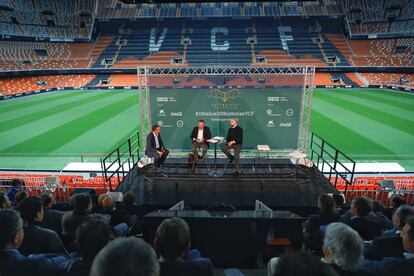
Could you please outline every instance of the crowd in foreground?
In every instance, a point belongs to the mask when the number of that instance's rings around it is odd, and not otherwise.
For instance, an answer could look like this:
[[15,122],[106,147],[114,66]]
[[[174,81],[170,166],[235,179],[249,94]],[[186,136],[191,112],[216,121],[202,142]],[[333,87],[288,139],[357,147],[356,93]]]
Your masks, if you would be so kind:
[[[190,226],[182,218],[170,218],[163,221],[158,228],[152,245],[137,236],[141,231],[134,203],[135,196],[131,193],[125,193],[122,203],[116,204],[111,196],[106,194],[100,196],[95,205],[89,193],[79,193],[72,195],[70,202],[71,210],[63,212],[54,209],[53,193],[45,192],[41,197],[29,196],[21,187],[19,180],[13,180],[13,186],[7,194],[0,193],[0,275],[74,275],[111,276],[136,275],[140,276],[175,275],[213,275],[213,264],[208,258],[204,258],[198,250],[191,248]],[[289,250],[284,254],[268,261],[268,275],[357,275],[414,275],[414,207],[406,205],[403,199],[397,196],[393,198],[391,207],[387,208],[380,203],[364,197],[355,197],[349,207],[345,206],[343,196],[321,194],[318,200],[319,212],[309,217],[303,224],[304,245]],[[242,275],[232,270],[229,275]]]

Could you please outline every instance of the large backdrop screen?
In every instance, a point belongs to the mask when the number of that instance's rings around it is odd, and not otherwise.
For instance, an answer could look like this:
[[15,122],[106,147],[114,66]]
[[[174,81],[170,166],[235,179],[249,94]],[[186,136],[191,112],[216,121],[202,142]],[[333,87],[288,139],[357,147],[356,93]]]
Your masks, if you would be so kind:
[[274,150],[293,150],[298,148],[299,131],[301,122],[303,87],[299,85],[290,87],[234,88],[227,87],[193,88],[186,87],[178,88],[150,88],[150,101],[151,123],[162,125],[162,138],[169,149],[191,149],[190,133],[197,124],[198,119],[204,119],[211,130],[213,136],[225,136],[229,127],[229,118],[238,118],[240,126],[244,129],[244,136],[243,149],[254,149],[259,144],[267,144]]

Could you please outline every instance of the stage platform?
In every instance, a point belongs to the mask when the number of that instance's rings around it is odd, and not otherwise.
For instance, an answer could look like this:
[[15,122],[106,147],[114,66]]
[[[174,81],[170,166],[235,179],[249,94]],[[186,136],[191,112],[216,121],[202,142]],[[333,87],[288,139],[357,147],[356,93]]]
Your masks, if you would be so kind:
[[218,177],[209,175],[209,171],[215,168],[213,161],[197,164],[194,169],[187,162],[185,158],[169,158],[161,170],[154,170],[153,168],[139,169],[135,166],[129,173],[118,188],[120,192],[134,191],[137,196],[136,203],[142,205],[172,206],[183,199],[186,206],[194,208],[201,208],[216,204],[224,203],[233,205],[239,208],[254,208],[255,200],[260,200],[273,209],[287,209],[309,207],[316,207],[319,193],[333,193],[337,191],[315,167],[310,168],[295,166],[287,159],[271,159],[269,165],[267,160],[243,159],[240,174],[236,176],[232,175],[235,170],[233,164],[228,164],[226,159],[218,158],[217,165]]

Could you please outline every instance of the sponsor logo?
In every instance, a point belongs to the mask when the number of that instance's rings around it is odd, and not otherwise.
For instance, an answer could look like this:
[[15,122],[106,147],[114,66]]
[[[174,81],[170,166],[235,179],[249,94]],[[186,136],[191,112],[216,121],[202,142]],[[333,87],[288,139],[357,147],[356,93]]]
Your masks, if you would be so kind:
[[284,128],[288,128],[292,127],[292,123],[290,122],[284,122],[286,123],[282,122],[279,124],[279,127]]
[[269,127],[275,127],[274,121],[272,120],[270,120],[268,121],[266,126]]
[[274,114],[272,110],[273,109],[267,109],[266,114],[267,112],[267,115],[272,117],[275,116],[281,116],[281,114]]
[[170,115],[172,117],[179,117],[183,116],[183,112],[171,112]]
[[166,116],[165,112],[162,108],[161,110],[159,110],[158,116]]
[[208,92],[208,97],[215,99],[221,100],[223,103],[227,103],[229,100],[237,98],[242,97],[242,92],[238,89],[235,88],[227,91],[223,91],[218,89],[212,89],[209,91]]
[[176,124],[178,128],[179,126],[180,128],[184,126],[184,122],[182,120],[178,120]]
[[270,102],[279,102],[280,101],[280,97],[267,97],[267,101]]
[[291,115],[292,117],[294,113],[293,109],[287,109],[286,111],[286,115],[290,117]]
[[160,120],[156,123],[160,126],[164,125],[163,124],[163,121],[161,120]]
[[158,97],[156,98],[157,102],[168,102],[168,97]]

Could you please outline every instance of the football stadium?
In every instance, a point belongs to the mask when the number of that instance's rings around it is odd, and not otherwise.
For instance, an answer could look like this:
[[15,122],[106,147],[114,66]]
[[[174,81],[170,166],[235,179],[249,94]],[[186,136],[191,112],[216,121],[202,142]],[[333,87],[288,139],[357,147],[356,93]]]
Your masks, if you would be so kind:
[[99,0],[0,0],[0,275],[261,275],[411,275],[414,266],[414,0],[211,1]]

